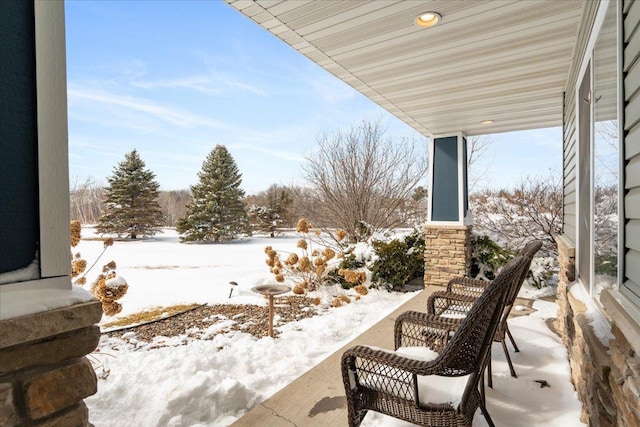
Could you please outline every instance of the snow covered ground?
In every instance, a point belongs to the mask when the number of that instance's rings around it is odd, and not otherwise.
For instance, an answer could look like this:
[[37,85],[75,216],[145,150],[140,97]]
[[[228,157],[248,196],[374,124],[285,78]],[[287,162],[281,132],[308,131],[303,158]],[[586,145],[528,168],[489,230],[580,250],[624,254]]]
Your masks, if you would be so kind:
[[[96,427],[117,426],[227,426],[415,295],[372,290],[369,294],[350,304],[335,308],[322,308],[317,316],[279,326],[279,338],[256,338],[240,331],[214,335],[212,340],[197,340],[184,337],[165,339],[165,347],[153,349],[129,336],[129,344],[117,339],[104,337],[91,358],[99,378],[97,394],[87,399],[91,421]],[[180,244],[174,230],[166,230],[153,239],[130,242],[116,242],[97,264],[101,266],[111,260],[116,261],[118,274],[126,278],[130,289],[120,301],[124,308],[120,316],[155,307],[187,303],[265,304],[265,298],[250,291],[253,286],[274,282],[265,263],[264,247],[269,245],[278,250],[294,251],[298,236],[254,237],[233,243],[195,245]],[[569,369],[566,352],[559,338],[549,331],[543,321],[555,317],[556,304],[538,300],[533,307],[538,311],[532,315],[514,319],[512,330],[522,350],[513,356],[520,378],[510,378],[500,349],[494,352],[494,390],[488,390],[488,407],[498,426],[579,426],[580,405],[569,381]],[[75,248],[90,264],[102,250],[102,242],[84,240]],[[399,426],[407,424],[371,412],[364,421],[367,426]],[[229,281],[236,281],[239,285],[229,300]],[[552,387],[539,388],[537,379],[545,379]],[[477,425],[486,425],[482,416],[477,415]],[[83,237],[91,236],[90,230],[84,229]],[[114,318],[103,318],[103,324]]]

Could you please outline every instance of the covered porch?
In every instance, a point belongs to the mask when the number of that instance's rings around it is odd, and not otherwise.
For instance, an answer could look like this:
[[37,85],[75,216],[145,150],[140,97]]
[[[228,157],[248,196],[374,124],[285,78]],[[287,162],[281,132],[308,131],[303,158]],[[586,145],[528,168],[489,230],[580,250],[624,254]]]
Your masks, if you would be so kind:
[[[454,208],[430,219],[433,226],[462,228],[461,244],[465,244],[468,231],[464,149],[465,136],[558,126],[563,127],[563,235],[558,238],[560,268],[558,327],[569,352],[574,383],[585,406],[583,420],[595,425],[637,425],[640,374],[640,159],[640,2],[607,0],[465,1],[340,2],[227,0],[231,6],[428,137],[435,153],[441,141],[440,154],[451,161],[443,173],[431,175],[430,209],[443,200],[433,195],[451,190],[446,181],[455,176]],[[3,128],[0,186],[12,209],[0,224],[5,243],[2,247],[3,273],[30,262],[37,247],[36,270],[26,278],[10,279],[0,287],[0,300],[8,307],[46,289],[62,306],[48,307],[44,315],[61,316],[65,322],[52,322],[39,314],[25,317],[21,326],[38,335],[22,335],[6,344],[6,322],[0,327],[2,350],[23,349],[22,344],[70,340],[72,355],[48,354],[33,362],[34,370],[53,367],[45,379],[54,381],[59,399],[53,407],[35,408],[39,402],[52,403],[48,395],[36,394],[28,425],[44,420],[70,420],[69,425],[87,425],[87,410],[81,400],[94,392],[96,379],[82,355],[89,352],[97,335],[95,301],[89,317],[80,315],[86,303],[72,299],[68,252],[68,172],[63,2],[6,2],[1,15],[10,48],[4,52],[6,78],[2,79],[6,105],[2,116]],[[616,122],[613,137],[619,148],[619,231],[615,285],[601,292],[593,286],[593,158],[591,152],[595,102],[613,96],[605,115]],[[252,425],[310,425],[328,415],[344,421],[339,404],[339,384],[325,382],[339,374],[320,375],[336,363],[329,358],[247,416],[268,417]],[[391,336],[383,331],[391,325],[396,312],[359,338],[360,342],[389,348]],[[24,390],[13,372],[4,372],[0,396],[9,402],[23,402],[13,395]],[[281,393],[308,392],[310,406],[288,407]],[[430,11],[442,17],[442,25],[431,28],[416,28],[414,20]],[[590,323],[596,314],[606,318],[607,340],[597,338]],[[596,304],[584,304],[567,290],[573,285],[583,287]],[[616,64],[602,88],[594,69],[603,64]],[[22,424],[22,404],[4,411],[10,421]],[[464,273],[464,258],[441,276]],[[30,163],[24,165],[10,157],[21,149]],[[488,410],[499,419],[489,393]],[[8,258],[19,252],[24,255],[15,260]],[[438,253],[439,241],[429,249]],[[613,27],[603,25],[610,16]]]
[[[512,310],[510,323],[522,352],[511,354],[519,378],[510,377],[508,367],[499,343],[493,344],[494,389],[487,388],[487,407],[496,425],[503,426],[526,426],[551,425],[576,426],[583,424],[579,421],[581,405],[570,381],[569,361],[559,336],[553,331],[554,325],[551,319],[542,319],[550,314],[543,312],[556,305],[542,299],[538,305],[534,300],[517,298],[518,310]],[[262,425],[272,427],[299,426],[318,427],[347,425],[347,411],[344,387],[340,373],[340,358],[346,349],[356,345],[367,345],[393,350],[394,323],[399,314],[409,310],[424,311],[428,297],[438,287],[431,287],[422,291],[374,325],[272,396],[255,407],[232,425],[237,427]],[[408,426],[412,424],[373,413],[369,413],[362,426]],[[474,425],[486,426],[486,421],[478,410],[474,419]],[[529,334],[533,328],[537,328],[532,340]],[[536,381],[545,381],[549,388]],[[536,316],[540,317],[534,321],[528,316]]]

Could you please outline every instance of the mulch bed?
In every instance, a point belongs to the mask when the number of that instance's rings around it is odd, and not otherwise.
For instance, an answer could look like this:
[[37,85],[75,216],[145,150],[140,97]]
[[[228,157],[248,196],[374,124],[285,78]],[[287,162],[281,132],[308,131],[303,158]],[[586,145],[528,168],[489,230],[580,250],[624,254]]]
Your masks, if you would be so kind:
[[[188,336],[193,338],[202,339],[207,328],[218,322],[227,322],[232,319],[234,323],[216,332],[223,333],[232,330],[242,331],[259,338],[268,336],[268,306],[216,304],[218,305],[204,305],[173,316],[137,326],[129,327],[104,333],[107,337],[122,338],[124,334],[134,332],[136,341],[151,342],[157,336],[169,337],[182,336]],[[274,297],[275,309],[275,317],[278,321],[274,322],[274,334],[278,334],[275,327],[290,322],[314,316],[318,311],[309,298],[298,296]]]

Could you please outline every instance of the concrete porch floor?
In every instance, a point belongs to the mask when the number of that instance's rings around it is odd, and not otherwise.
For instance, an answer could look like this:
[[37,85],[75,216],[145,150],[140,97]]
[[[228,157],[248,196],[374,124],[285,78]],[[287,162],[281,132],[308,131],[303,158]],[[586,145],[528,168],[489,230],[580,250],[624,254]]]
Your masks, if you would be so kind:
[[[433,285],[422,291],[390,314],[291,383],[253,409],[232,425],[236,427],[248,426],[273,427],[289,426],[308,427],[347,426],[347,411],[340,369],[340,361],[344,350],[357,344],[365,344],[393,350],[393,331],[395,319],[403,312],[409,310],[422,311],[426,310],[426,301],[431,293],[442,288]],[[502,381],[518,381],[521,387],[534,387],[533,391],[521,393],[522,401],[514,402],[511,396],[504,396],[504,382],[500,383],[501,390],[488,389],[488,410],[497,422],[495,415],[501,413],[503,419],[512,418],[518,412],[517,418],[523,422],[514,425],[553,425],[546,423],[537,423],[541,411],[547,410],[550,422],[566,411],[566,402],[553,395],[545,395],[543,405],[538,407],[531,398],[538,388],[538,384],[530,382],[540,377],[549,378],[540,367],[550,362],[545,353],[525,342],[519,340],[519,345],[526,355],[522,360],[525,364],[516,367],[519,375],[518,380],[507,376]],[[511,317],[527,316],[536,311],[532,307],[534,300],[517,298],[516,304],[517,309],[511,311]],[[584,426],[578,421],[580,404],[575,395],[573,413],[569,414],[569,422],[561,425]],[[501,363],[495,359],[501,357],[496,354],[492,358],[495,367]],[[574,396],[574,388],[566,379],[570,394]],[[558,390],[558,379],[553,377],[554,390]],[[478,410],[476,417],[482,418],[481,425],[486,425]],[[496,350],[500,343],[493,343]],[[506,373],[506,362],[502,368]],[[555,298],[542,298],[550,301]]]
[[427,298],[431,293],[442,288],[438,287],[431,287],[422,291],[383,319],[278,392],[257,406],[233,424],[234,427],[248,426],[275,427],[286,426],[313,427],[342,426],[347,424],[347,415],[346,402],[340,369],[341,356],[346,349],[358,344],[365,344],[393,350],[393,330],[396,317],[403,312],[408,310],[425,311]]

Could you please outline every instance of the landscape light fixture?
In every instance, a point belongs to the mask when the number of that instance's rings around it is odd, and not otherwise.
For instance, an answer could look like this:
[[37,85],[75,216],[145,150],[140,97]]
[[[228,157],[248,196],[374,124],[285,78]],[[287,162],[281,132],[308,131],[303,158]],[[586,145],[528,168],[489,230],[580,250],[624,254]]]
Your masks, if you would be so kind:
[[442,17],[439,13],[435,12],[425,12],[418,15],[415,20],[415,24],[420,27],[425,28],[429,28],[434,26],[438,24]]
[[228,298],[230,299],[235,288],[236,289],[238,286],[237,282],[233,281],[231,281],[229,282],[230,286],[230,291],[229,296]]

